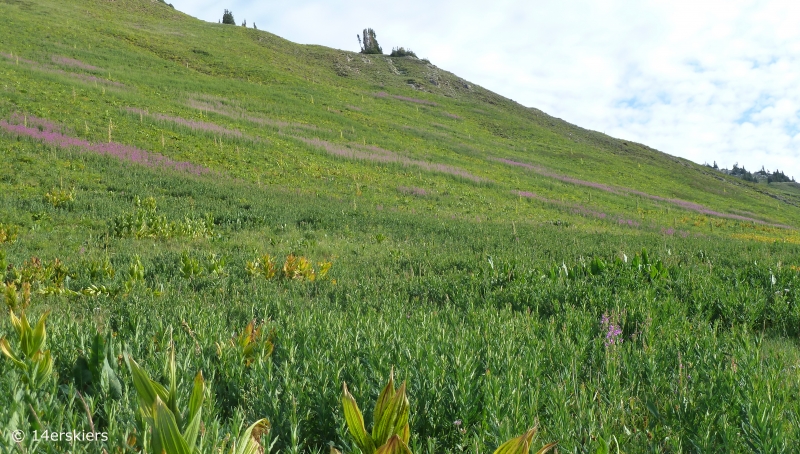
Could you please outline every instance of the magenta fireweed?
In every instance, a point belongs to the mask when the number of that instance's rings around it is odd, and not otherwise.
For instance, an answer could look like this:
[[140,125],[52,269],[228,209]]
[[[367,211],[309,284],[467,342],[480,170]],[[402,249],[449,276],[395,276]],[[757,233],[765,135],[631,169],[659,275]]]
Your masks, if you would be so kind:
[[100,71],[101,68],[85,63],[79,60],[57,55],[52,55],[50,60],[55,63],[78,68],[91,71]]
[[28,64],[36,64],[36,62],[23,58],[21,58],[17,55],[13,55],[8,53],[0,52],[0,56],[4,57],[4,58],[25,63]]
[[605,334],[604,343],[606,347],[622,344],[623,342],[622,331],[620,328],[619,324],[615,319],[618,317],[610,317],[605,312],[601,318],[601,325]]
[[[157,166],[171,168],[196,174],[201,174],[209,172],[207,168],[188,162],[174,161],[164,156],[148,152],[135,147],[114,142],[106,143],[92,143],[82,139],[63,134],[60,127],[49,121],[31,116],[23,116],[19,114],[13,114],[10,121],[0,119],[0,129],[13,135],[33,138],[61,148],[75,148],[79,150],[116,157],[116,158],[149,166]],[[17,122],[24,122],[21,124],[14,124]]]
[[438,104],[432,101],[430,101],[408,97],[397,95],[390,95],[385,92],[380,92],[373,94],[377,97],[382,98],[391,97],[396,99],[414,103],[427,105],[434,106],[438,106]]
[[31,67],[32,69],[48,73],[61,75],[81,80],[81,81],[93,83],[100,83],[117,87],[125,87],[124,84],[87,74],[75,73],[69,72],[46,65],[41,64],[37,62],[23,58],[19,58],[15,55],[0,52],[0,56],[15,61],[23,62]]
[[404,194],[410,195],[421,196],[425,196],[429,194],[425,189],[417,187],[413,187],[399,186],[398,191]]
[[216,124],[194,120],[190,120],[179,117],[170,116],[156,113],[149,113],[141,109],[130,107],[126,107],[125,110],[129,112],[141,115],[145,115],[158,120],[167,121],[188,127],[189,128],[198,131],[212,132],[237,137],[244,137],[241,131],[225,128]]
[[443,164],[433,163],[409,158],[379,147],[369,145],[365,146],[360,144],[351,144],[351,148],[319,139],[310,139],[299,137],[293,137],[296,139],[325,150],[331,154],[348,158],[375,162],[388,163],[397,163],[408,166],[416,166],[429,171],[449,174],[465,178],[475,182],[483,182],[488,180],[470,173],[465,170],[455,167]]
[[653,200],[671,203],[685,209],[716,217],[749,222],[776,227],[792,229],[792,227],[781,224],[770,224],[764,221],[740,215],[724,213],[712,210],[700,204],[679,199],[671,198],[667,198],[624,187],[615,187],[599,183],[582,180],[567,176],[551,172],[542,167],[502,158],[492,158],[493,160],[510,165],[525,168],[533,171],[541,175],[559,180],[568,183],[589,187],[611,193],[622,195],[629,194],[636,195]]
[[293,127],[314,130],[318,129],[315,125],[284,121],[255,116],[246,110],[242,108],[225,104],[219,100],[215,99],[204,100],[190,99],[185,105],[204,112],[211,112],[234,119],[241,119],[264,126],[273,126],[279,128]]

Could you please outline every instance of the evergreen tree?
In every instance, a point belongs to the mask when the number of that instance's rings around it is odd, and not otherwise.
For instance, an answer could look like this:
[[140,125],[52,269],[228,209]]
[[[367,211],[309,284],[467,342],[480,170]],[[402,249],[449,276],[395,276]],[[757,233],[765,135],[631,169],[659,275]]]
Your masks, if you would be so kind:
[[363,30],[363,43],[359,36],[359,43],[361,46],[361,53],[368,54],[383,54],[382,49],[378,43],[376,38],[376,34],[374,30],[369,28]]
[[236,25],[232,12],[226,9],[225,10],[225,11],[222,18],[222,22],[223,24],[227,24]]

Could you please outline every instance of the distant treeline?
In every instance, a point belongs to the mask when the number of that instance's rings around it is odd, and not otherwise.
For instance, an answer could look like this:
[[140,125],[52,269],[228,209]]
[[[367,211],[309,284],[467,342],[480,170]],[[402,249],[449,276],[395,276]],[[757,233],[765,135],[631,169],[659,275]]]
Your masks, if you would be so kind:
[[756,183],[766,181],[767,183],[780,182],[795,182],[794,178],[788,176],[783,172],[779,170],[772,172],[765,170],[763,165],[761,170],[754,172],[747,171],[744,166],[740,167],[736,164],[734,164],[732,169],[719,168],[716,162],[711,165],[706,163],[705,166],[729,175],[738,177],[746,181],[754,182]]

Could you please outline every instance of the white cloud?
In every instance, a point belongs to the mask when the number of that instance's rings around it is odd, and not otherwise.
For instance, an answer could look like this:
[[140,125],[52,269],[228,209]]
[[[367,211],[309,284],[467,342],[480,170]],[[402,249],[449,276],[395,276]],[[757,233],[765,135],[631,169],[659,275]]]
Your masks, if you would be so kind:
[[[400,2],[381,0],[370,2],[299,0],[290,3],[235,0],[228,5],[240,24],[242,20],[295,42],[358,50],[355,34],[365,27],[374,27],[385,52],[395,45],[410,48],[442,67],[502,95],[587,128],[641,143],[700,163],[715,161],[728,167],[737,162],[751,170],[779,168],[800,179],[800,63],[800,4],[777,0],[729,0],[725,2],[654,0],[640,2],[580,0],[569,2],[555,0],[429,1],[411,0]],[[218,21],[223,11],[216,1],[171,0],[178,9],[205,20]]]

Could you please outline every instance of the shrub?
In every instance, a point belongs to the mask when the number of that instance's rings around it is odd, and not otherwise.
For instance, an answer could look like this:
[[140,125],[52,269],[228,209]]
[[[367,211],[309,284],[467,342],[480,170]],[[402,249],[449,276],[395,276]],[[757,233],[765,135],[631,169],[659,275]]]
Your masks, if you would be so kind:
[[402,47],[397,47],[392,49],[392,51],[390,55],[392,57],[403,57],[410,56],[416,58],[417,58],[417,55],[410,49],[406,49]]
[[227,24],[236,25],[232,12],[226,9],[225,10],[225,11],[222,18],[222,22],[223,24]]

